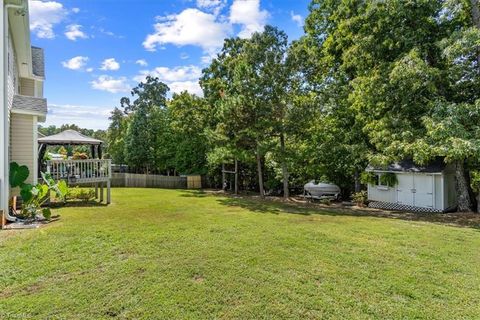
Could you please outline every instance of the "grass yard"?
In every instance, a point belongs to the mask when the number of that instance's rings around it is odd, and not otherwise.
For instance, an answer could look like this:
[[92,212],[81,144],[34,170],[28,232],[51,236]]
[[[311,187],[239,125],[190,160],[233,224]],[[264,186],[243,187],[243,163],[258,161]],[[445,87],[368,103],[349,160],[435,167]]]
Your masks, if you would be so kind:
[[480,230],[435,224],[374,217],[362,217],[310,209],[302,209],[278,203],[213,196],[196,192],[154,189],[113,189],[113,204],[107,207],[69,207],[55,210],[63,219],[38,230],[0,231],[0,319],[99,319],[118,318],[131,319],[278,318],[413,319],[470,319],[480,317]]

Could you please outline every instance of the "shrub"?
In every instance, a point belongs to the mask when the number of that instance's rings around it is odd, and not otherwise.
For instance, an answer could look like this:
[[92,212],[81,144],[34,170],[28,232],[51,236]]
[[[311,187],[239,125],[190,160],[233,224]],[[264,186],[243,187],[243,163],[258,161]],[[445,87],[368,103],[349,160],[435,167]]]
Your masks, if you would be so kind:
[[368,200],[368,195],[367,191],[363,190],[362,191],[354,193],[352,196],[353,201],[357,203],[358,204],[363,205],[367,204]]
[[50,198],[51,193],[62,199],[68,193],[68,188],[64,180],[55,182],[49,174],[41,172],[42,179],[43,183],[38,183],[35,185],[25,183],[30,173],[27,166],[23,165],[22,166],[15,162],[10,163],[9,181],[11,188],[19,187],[22,200],[22,205],[20,214],[22,218],[35,220],[40,211],[45,219],[49,219],[51,216],[50,208],[47,207],[41,208]]
[[73,188],[70,188],[68,193],[67,196],[69,199],[81,200],[82,201],[87,202],[95,198],[95,192],[93,189],[85,188],[80,188],[77,186]]
[[361,173],[360,178],[361,183],[366,184],[371,184],[375,185],[376,183],[376,174],[372,172],[365,171]]

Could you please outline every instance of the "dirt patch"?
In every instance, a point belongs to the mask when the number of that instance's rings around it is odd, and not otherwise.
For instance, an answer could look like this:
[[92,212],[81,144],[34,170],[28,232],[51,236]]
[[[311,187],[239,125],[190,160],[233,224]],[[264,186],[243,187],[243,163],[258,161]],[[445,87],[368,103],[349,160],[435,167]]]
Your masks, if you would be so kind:
[[194,275],[192,279],[194,281],[192,282],[198,283],[199,283],[199,284],[204,282],[205,279],[200,275]]

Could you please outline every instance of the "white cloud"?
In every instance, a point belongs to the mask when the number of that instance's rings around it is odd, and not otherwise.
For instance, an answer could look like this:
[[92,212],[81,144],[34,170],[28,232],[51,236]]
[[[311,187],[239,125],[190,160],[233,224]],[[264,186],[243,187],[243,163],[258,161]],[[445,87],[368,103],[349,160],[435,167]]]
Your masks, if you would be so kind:
[[64,67],[73,70],[81,70],[86,64],[89,58],[85,56],[77,56],[65,61],[63,61],[62,64]]
[[116,58],[107,58],[109,59],[105,59],[102,63],[100,70],[108,71],[109,70],[114,71],[120,69],[120,64],[114,59]]
[[82,26],[78,24],[71,24],[73,25],[68,25],[66,28],[65,35],[69,40],[76,41],[79,37],[80,39],[84,39],[88,38],[88,35],[84,32],[81,30]]
[[61,3],[55,1],[51,1],[29,0],[30,29],[38,38],[42,38],[51,39],[55,37],[55,34],[53,29],[55,25],[63,21],[68,14],[68,12]]
[[302,27],[304,25],[304,21],[303,17],[299,14],[295,14],[292,10],[290,13],[291,17],[291,20],[295,22],[296,23],[298,27]]
[[180,56],[180,59],[184,60],[189,58],[189,55],[187,54],[188,53],[182,52]]
[[194,8],[188,8],[180,13],[157,18],[157,22],[154,26],[155,32],[148,35],[143,43],[144,48],[150,51],[155,51],[157,47],[166,44],[173,44],[178,46],[193,45],[201,47],[204,51],[209,52],[214,51],[221,47],[225,38],[230,34],[231,27],[228,23],[217,21],[215,14],[206,13]]
[[148,66],[148,64],[146,60],[144,59],[138,59],[135,63],[141,66]]
[[49,104],[47,120],[44,126],[54,125],[59,126],[63,124],[69,124],[74,123],[82,128],[97,129],[107,129],[109,122],[108,118],[113,107],[97,106],[89,106],[65,105]]
[[218,15],[223,8],[224,8],[226,4],[226,0],[197,0],[196,3],[198,8],[213,12],[215,14],[213,15]]
[[97,30],[98,30],[99,33],[103,35],[119,39],[121,39],[125,38],[124,36],[115,34],[115,33],[102,27],[92,27],[92,29]]
[[164,67],[158,67],[151,70],[142,70],[138,75],[134,77],[134,81],[140,82],[144,81],[147,76],[158,77],[160,81],[166,83],[170,88],[172,92],[179,93],[186,90],[197,95],[202,95],[202,91],[197,80],[201,77],[202,71],[198,66],[190,65],[188,66],[180,66],[172,68]]
[[202,74],[200,67],[192,65],[187,66],[180,66],[172,68],[164,67],[158,67],[151,70],[143,70],[133,79],[139,82],[144,80],[147,75],[158,77],[162,81],[169,82],[189,80],[198,80]]
[[202,96],[203,92],[198,82],[199,81],[183,81],[181,82],[173,82],[168,84],[169,88],[170,88],[171,92],[178,93],[180,93],[184,91],[188,91],[189,93],[199,95],[197,96]]
[[84,71],[91,73],[89,72],[93,72],[94,68],[90,68],[92,67],[88,68]]
[[74,13],[79,13],[80,11],[80,9],[78,8],[72,8],[71,12],[72,11]]
[[130,85],[129,85],[126,77],[120,77],[116,78],[106,75],[101,75],[95,80],[90,82],[93,89],[110,92],[111,93],[127,92],[130,91]]
[[225,5],[226,0],[197,0],[196,3],[198,8],[209,8],[221,6]]
[[234,24],[238,24],[242,25],[242,29],[239,33],[238,36],[242,38],[247,38],[251,36],[255,32],[261,32],[263,29],[267,19],[270,16],[266,10],[260,10],[260,0],[234,0],[230,8],[230,12],[229,21]]

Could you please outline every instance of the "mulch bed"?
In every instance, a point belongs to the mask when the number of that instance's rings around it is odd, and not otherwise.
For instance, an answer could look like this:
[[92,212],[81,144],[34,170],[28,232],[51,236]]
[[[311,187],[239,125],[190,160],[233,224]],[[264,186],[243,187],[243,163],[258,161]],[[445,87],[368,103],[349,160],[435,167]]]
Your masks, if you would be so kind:
[[5,230],[9,230],[30,229],[36,229],[49,224],[55,221],[57,221],[61,218],[58,216],[54,216],[49,220],[38,220],[34,221],[18,222],[11,222],[6,224],[3,228]]

